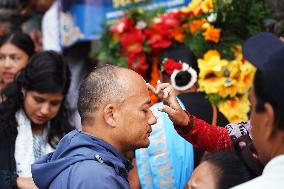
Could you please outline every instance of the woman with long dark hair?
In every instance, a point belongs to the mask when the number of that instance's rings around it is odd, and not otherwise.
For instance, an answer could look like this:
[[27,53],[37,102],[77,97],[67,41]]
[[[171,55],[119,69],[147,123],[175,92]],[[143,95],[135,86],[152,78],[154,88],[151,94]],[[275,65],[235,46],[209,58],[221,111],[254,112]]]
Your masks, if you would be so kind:
[[31,58],[26,68],[22,70],[14,82],[7,86],[3,93],[7,99],[0,104],[0,188],[36,188],[31,177],[31,164],[43,155],[53,151],[60,139],[73,128],[68,122],[68,115],[65,102],[65,98],[70,84],[70,73],[68,67],[63,61],[61,56],[52,51],[46,51],[35,55]]
[[21,70],[26,67],[29,59],[35,52],[35,47],[34,43],[29,35],[25,33],[19,31],[12,33],[0,41],[0,68],[1,82],[2,88],[3,88],[13,81],[15,77],[18,73]]

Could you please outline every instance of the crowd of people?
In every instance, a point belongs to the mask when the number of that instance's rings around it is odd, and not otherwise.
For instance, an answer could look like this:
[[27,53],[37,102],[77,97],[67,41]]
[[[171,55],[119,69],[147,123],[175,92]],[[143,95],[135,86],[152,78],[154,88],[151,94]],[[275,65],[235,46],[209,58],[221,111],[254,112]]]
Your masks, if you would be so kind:
[[[231,124],[214,104],[209,101],[204,94],[198,91],[198,78],[199,70],[196,57],[189,47],[179,44],[174,44],[163,50],[159,56],[159,71],[161,78],[155,87],[149,84],[135,71],[110,64],[92,64],[87,58],[90,47],[90,42],[81,42],[65,49],[60,49],[49,41],[41,47],[32,35],[17,28],[10,27],[0,31],[0,189],[30,189],[85,188],[178,189],[221,189],[234,188],[238,189],[269,188],[281,188],[284,183],[284,92],[282,68],[284,68],[284,43],[276,35],[266,32],[260,33],[248,39],[243,45],[243,56],[257,68],[250,94],[251,107],[250,121]],[[161,100],[152,105],[149,90]],[[49,16],[54,7],[51,1],[48,1],[49,10],[45,16]],[[45,31],[43,36],[50,39],[54,36]],[[8,26],[3,24],[0,29]],[[79,55],[76,51],[83,51]],[[45,18],[45,22],[51,21]],[[49,27],[47,23],[43,27]]]

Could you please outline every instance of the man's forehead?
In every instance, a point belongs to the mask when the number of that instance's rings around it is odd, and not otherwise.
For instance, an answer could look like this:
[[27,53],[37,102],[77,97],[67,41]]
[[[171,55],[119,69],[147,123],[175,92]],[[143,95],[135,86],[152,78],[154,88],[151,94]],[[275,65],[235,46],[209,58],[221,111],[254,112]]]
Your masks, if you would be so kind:
[[128,101],[133,102],[137,104],[143,106],[141,105],[146,105],[151,104],[151,100],[149,95],[144,93],[145,94],[141,93],[135,93],[137,94],[131,93],[133,94],[128,94],[128,95],[125,100]]

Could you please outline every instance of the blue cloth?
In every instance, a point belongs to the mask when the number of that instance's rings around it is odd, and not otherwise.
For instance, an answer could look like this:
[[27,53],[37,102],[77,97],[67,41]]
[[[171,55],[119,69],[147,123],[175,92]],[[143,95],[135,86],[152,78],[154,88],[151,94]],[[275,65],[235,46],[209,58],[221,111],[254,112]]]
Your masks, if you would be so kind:
[[32,170],[33,180],[40,189],[44,189],[48,188],[53,189],[85,189],[100,188],[119,189],[130,188],[127,178],[128,176],[128,172],[132,167],[132,166],[128,159],[125,157],[112,146],[104,141],[86,134],[76,130],[66,135],[60,142],[55,152],[48,154],[32,165]]
[[[135,154],[139,177],[142,189],[182,189],[184,188],[192,173],[194,165],[194,159],[193,146],[188,142],[176,133],[173,124],[165,113],[160,112],[156,109],[162,105],[162,103],[157,103],[151,107],[152,112],[156,116],[157,120],[156,124],[152,126],[152,132],[150,138],[150,146],[146,149],[142,149],[136,150]],[[184,108],[183,104],[179,101],[183,108]]]

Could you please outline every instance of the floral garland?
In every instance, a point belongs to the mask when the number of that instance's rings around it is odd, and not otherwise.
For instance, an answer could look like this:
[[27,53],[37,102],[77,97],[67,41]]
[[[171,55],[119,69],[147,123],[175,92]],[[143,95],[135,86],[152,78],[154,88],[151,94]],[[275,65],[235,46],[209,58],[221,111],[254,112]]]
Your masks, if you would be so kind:
[[159,76],[157,72],[157,57],[161,51],[175,43],[181,43],[190,47],[190,48],[198,58],[198,63],[200,71],[198,80],[199,90],[205,92],[210,100],[217,105],[220,111],[228,118],[230,122],[234,122],[248,120],[247,115],[250,105],[247,97],[248,91],[251,86],[255,70],[251,64],[243,59],[241,52],[241,45],[244,40],[256,33],[264,30],[263,20],[267,15],[263,0],[193,0],[188,6],[176,11],[167,12],[155,11],[145,11],[141,9],[134,9],[129,11],[111,27],[107,28],[100,41],[100,45],[97,49],[95,53],[97,59],[133,69],[153,84],[155,84]]

